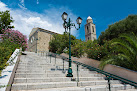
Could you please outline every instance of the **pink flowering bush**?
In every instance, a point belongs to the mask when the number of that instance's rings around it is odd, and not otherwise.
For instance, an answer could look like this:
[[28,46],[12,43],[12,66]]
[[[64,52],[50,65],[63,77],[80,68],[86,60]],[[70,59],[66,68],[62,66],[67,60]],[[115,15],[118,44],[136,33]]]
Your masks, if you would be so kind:
[[108,54],[110,52],[111,46],[109,46],[111,41],[103,41],[106,43],[103,45],[99,45],[97,42],[97,41],[93,43],[90,49],[89,47],[87,50],[87,56],[90,58],[95,59],[100,61],[101,59],[102,58]]
[[14,43],[20,46],[21,48],[22,46],[22,49],[24,52],[27,47],[27,37],[17,30],[7,29],[6,30],[2,29],[3,34],[2,35],[1,39],[3,40],[8,39],[10,40],[10,42]]
[[0,39],[3,41],[1,42],[0,43],[0,73],[1,75],[1,71],[8,65],[7,62],[10,57],[17,47],[19,49],[21,46],[23,51],[27,48],[27,37],[23,35],[23,34],[16,30],[6,29],[5,31],[3,28],[2,33],[4,34],[1,34]]

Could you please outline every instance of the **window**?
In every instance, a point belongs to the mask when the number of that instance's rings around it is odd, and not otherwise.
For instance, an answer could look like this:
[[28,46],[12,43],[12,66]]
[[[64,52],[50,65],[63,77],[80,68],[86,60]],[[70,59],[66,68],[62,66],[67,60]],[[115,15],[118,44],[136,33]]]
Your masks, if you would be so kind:
[[34,40],[34,35],[32,38],[33,42]]
[[94,27],[92,25],[92,29],[94,33]]
[[31,37],[31,39],[31,44],[33,41]]
[[87,25],[87,29],[88,31],[88,27]]
[[89,29],[87,25],[87,33],[89,33]]
[[88,39],[89,41],[89,36]]

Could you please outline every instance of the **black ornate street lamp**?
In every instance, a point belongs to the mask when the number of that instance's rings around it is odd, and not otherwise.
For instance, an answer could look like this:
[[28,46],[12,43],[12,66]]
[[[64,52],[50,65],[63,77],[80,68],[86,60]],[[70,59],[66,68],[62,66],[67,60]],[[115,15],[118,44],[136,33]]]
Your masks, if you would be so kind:
[[80,28],[80,25],[82,21],[82,18],[78,17],[76,21],[77,21],[77,23],[79,26],[79,28],[76,28],[75,24],[71,22],[70,17],[67,23],[67,21],[66,20],[68,15],[65,11],[62,15],[62,19],[64,20],[63,27],[65,28],[65,32],[67,32],[66,29],[69,29],[69,67],[67,77],[73,77],[71,64],[72,60],[71,62],[71,26],[75,27],[77,30]]

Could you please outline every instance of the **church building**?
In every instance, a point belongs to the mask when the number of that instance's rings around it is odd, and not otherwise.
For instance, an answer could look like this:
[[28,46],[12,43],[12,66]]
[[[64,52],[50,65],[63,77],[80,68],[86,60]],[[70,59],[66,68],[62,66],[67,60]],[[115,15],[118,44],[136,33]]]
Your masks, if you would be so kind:
[[32,52],[43,51],[49,51],[49,43],[52,38],[53,38],[53,34],[59,34],[48,30],[47,30],[40,28],[33,28],[29,36],[28,45],[29,49],[28,47],[28,51]]
[[86,20],[87,24],[85,26],[85,39],[86,41],[90,40],[95,41],[93,40],[97,39],[96,34],[96,28],[94,23],[93,22],[92,18],[90,16],[87,18],[87,22]]
[[[28,45],[29,49],[28,47],[28,51],[32,52],[43,51],[49,51],[49,43],[52,38],[53,38],[53,34],[59,34],[45,29],[39,28],[33,28],[29,36]],[[94,23],[93,25],[93,21],[91,17],[89,16],[87,19],[87,24],[85,26],[85,36],[86,40],[85,38],[86,41],[91,40],[92,40],[92,41],[96,39],[96,28]]]

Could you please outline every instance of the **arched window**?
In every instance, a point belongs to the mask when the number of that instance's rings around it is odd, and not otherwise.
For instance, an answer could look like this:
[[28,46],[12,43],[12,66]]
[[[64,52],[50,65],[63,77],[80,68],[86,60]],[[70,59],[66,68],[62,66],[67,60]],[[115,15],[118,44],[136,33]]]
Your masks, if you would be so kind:
[[87,25],[87,29],[88,31],[88,27]]
[[94,33],[94,27],[92,25],[92,29]]
[[87,33],[89,33],[89,29],[87,25]]

